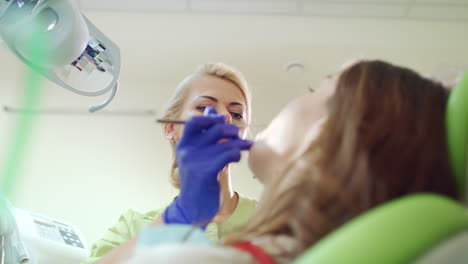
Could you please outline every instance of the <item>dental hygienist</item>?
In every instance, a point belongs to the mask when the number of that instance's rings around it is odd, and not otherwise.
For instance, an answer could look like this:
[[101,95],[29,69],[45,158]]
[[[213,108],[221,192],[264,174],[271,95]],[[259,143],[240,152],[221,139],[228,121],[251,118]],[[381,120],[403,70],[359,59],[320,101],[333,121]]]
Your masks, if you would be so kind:
[[[241,151],[250,148],[251,143],[242,139],[246,135],[251,115],[251,100],[250,93],[246,80],[240,72],[222,63],[202,65],[192,74],[187,77],[177,86],[168,102],[163,115],[163,119],[186,120],[193,116],[218,114],[218,124],[206,124],[202,116],[194,121],[201,127],[216,125],[211,139],[225,141],[217,148],[204,148],[202,144],[212,145],[212,142],[198,142],[196,146],[188,146],[183,142],[178,142],[183,133],[193,133],[192,137],[202,131],[184,131],[184,126],[175,124],[164,124],[164,132],[172,147],[174,159],[170,178],[172,185],[181,190],[179,196],[167,206],[144,214],[131,210],[127,211],[121,215],[117,224],[111,227],[100,240],[93,244],[90,254],[90,258],[81,264],[104,263],[111,260],[119,254],[115,248],[125,247],[124,243],[130,243],[142,228],[146,226],[167,223],[173,223],[196,224],[204,227],[209,238],[215,241],[227,235],[231,235],[238,228],[247,223],[255,208],[257,202],[243,197],[232,189],[230,172],[228,163],[239,161]],[[198,161],[197,157],[180,155],[176,158],[176,144],[178,148],[193,147],[203,149],[199,156],[208,155],[214,157],[209,165]],[[218,181],[208,184],[199,177],[219,172]],[[206,203],[220,204],[217,212],[207,211],[206,208],[214,208]],[[179,172],[177,162],[184,158],[185,170]],[[184,182],[186,186],[180,186],[179,177],[187,177]],[[221,195],[219,202],[219,191]]]

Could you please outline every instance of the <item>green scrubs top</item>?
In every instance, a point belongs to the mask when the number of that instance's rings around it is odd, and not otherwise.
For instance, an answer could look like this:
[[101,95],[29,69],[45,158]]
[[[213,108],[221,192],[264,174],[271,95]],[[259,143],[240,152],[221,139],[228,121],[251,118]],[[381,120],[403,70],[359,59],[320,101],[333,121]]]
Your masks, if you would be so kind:
[[[140,213],[130,209],[123,213],[116,224],[107,230],[103,237],[92,245],[89,258],[80,264],[90,264],[95,262],[113,249],[136,236],[143,227],[147,226],[160,216],[167,206],[149,212],[145,214]],[[238,204],[232,216],[222,223],[221,224],[211,223],[207,226],[206,234],[213,242],[217,242],[221,238],[227,235],[231,235],[235,233],[236,229],[245,225],[256,208],[257,202],[253,200],[239,196]]]

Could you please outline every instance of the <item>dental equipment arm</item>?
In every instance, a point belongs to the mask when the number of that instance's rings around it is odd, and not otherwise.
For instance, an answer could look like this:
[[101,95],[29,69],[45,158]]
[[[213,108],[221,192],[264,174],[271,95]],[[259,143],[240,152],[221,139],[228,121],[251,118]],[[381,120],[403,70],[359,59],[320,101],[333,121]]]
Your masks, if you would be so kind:
[[[99,96],[111,91],[110,96],[101,105],[90,107],[89,111],[93,112],[101,109],[111,102],[117,92],[121,65],[119,48],[109,39],[90,21],[82,14],[74,0],[0,0],[0,38],[4,41],[4,45],[16,56],[26,64],[53,82],[75,93],[86,96]],[[43,53],[47,55],[45,60],[35,61],[31,50],[31,39],[33,35],[38,36],[39,40],[42,45]]]
[[23,242],[20,238],[19,231],[14,215],[13,210],[11,206],[8,201],[2,199],[0,207],[0,228],[1,250],[0,264],[19,263],[28,263],[30,260],[30,255],[26,247]]

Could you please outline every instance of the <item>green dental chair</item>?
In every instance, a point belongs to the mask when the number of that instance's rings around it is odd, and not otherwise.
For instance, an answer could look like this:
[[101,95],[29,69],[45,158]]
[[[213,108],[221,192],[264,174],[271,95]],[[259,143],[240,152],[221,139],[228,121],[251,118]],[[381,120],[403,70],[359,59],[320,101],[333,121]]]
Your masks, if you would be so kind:
[[407,196],[380,206],[354,219],[330,234],[312,247],[301,256],[297,258],[294,264],[398,264],[405,263],[428,264],[468,264],[468,199],[468,72],[453,90],[449,98],[446,117],[447,135],[450,159],[457,185],[460,191],[464,196],[465,205],[436,194],[419,194]]

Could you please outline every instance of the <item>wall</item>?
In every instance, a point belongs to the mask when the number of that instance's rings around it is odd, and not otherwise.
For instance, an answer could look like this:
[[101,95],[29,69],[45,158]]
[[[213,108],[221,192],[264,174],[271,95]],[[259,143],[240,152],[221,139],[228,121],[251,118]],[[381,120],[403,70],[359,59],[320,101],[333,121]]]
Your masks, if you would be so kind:
[[[223,61],[233,64],[246,73],[253,89],[255,122],[262,124],[267,123],[289,99],[305,92],[308,84],[316,85],[325,74],[336,70],[343,61],[359,56],[385,59],[414,68],[424,73],[430,73],[440,65],[467,65],[468,23],[358,19],[336,19],[293,17],[192,15],[176,14],[149,14],[92,12],[87,15],[121,47],[124,66],[122,71],[121,88],[110,109],[160,109],[173,87],[198,64],[208,61]],[[25,163],[12,202],[17,206],[78,225],[90,242],[98,239],[107,227],[116,221],[120,213],[129,208],[145,211],[157,208],[177,193],[167,182],[170,157],[169,147],[153,117],[92,116],[88,115],[41,115],[36,120]],[[0,105],[19,105],[25,68],[3,49],[0,54],[3,61],[0,65]],[[41,101],[42,108],[61,107],[81,110],[105,98],[82,98],[47,82],[43,87]],[[257,199],[262,189],[243,164],[234,168],[233,180],[237,191]],[[0,112],[0,148],[0,163],[4,160],[17,115]],[[283,71],[284,64],[290,59],[300,59],[307,65],[304,74],[291,75]]]

